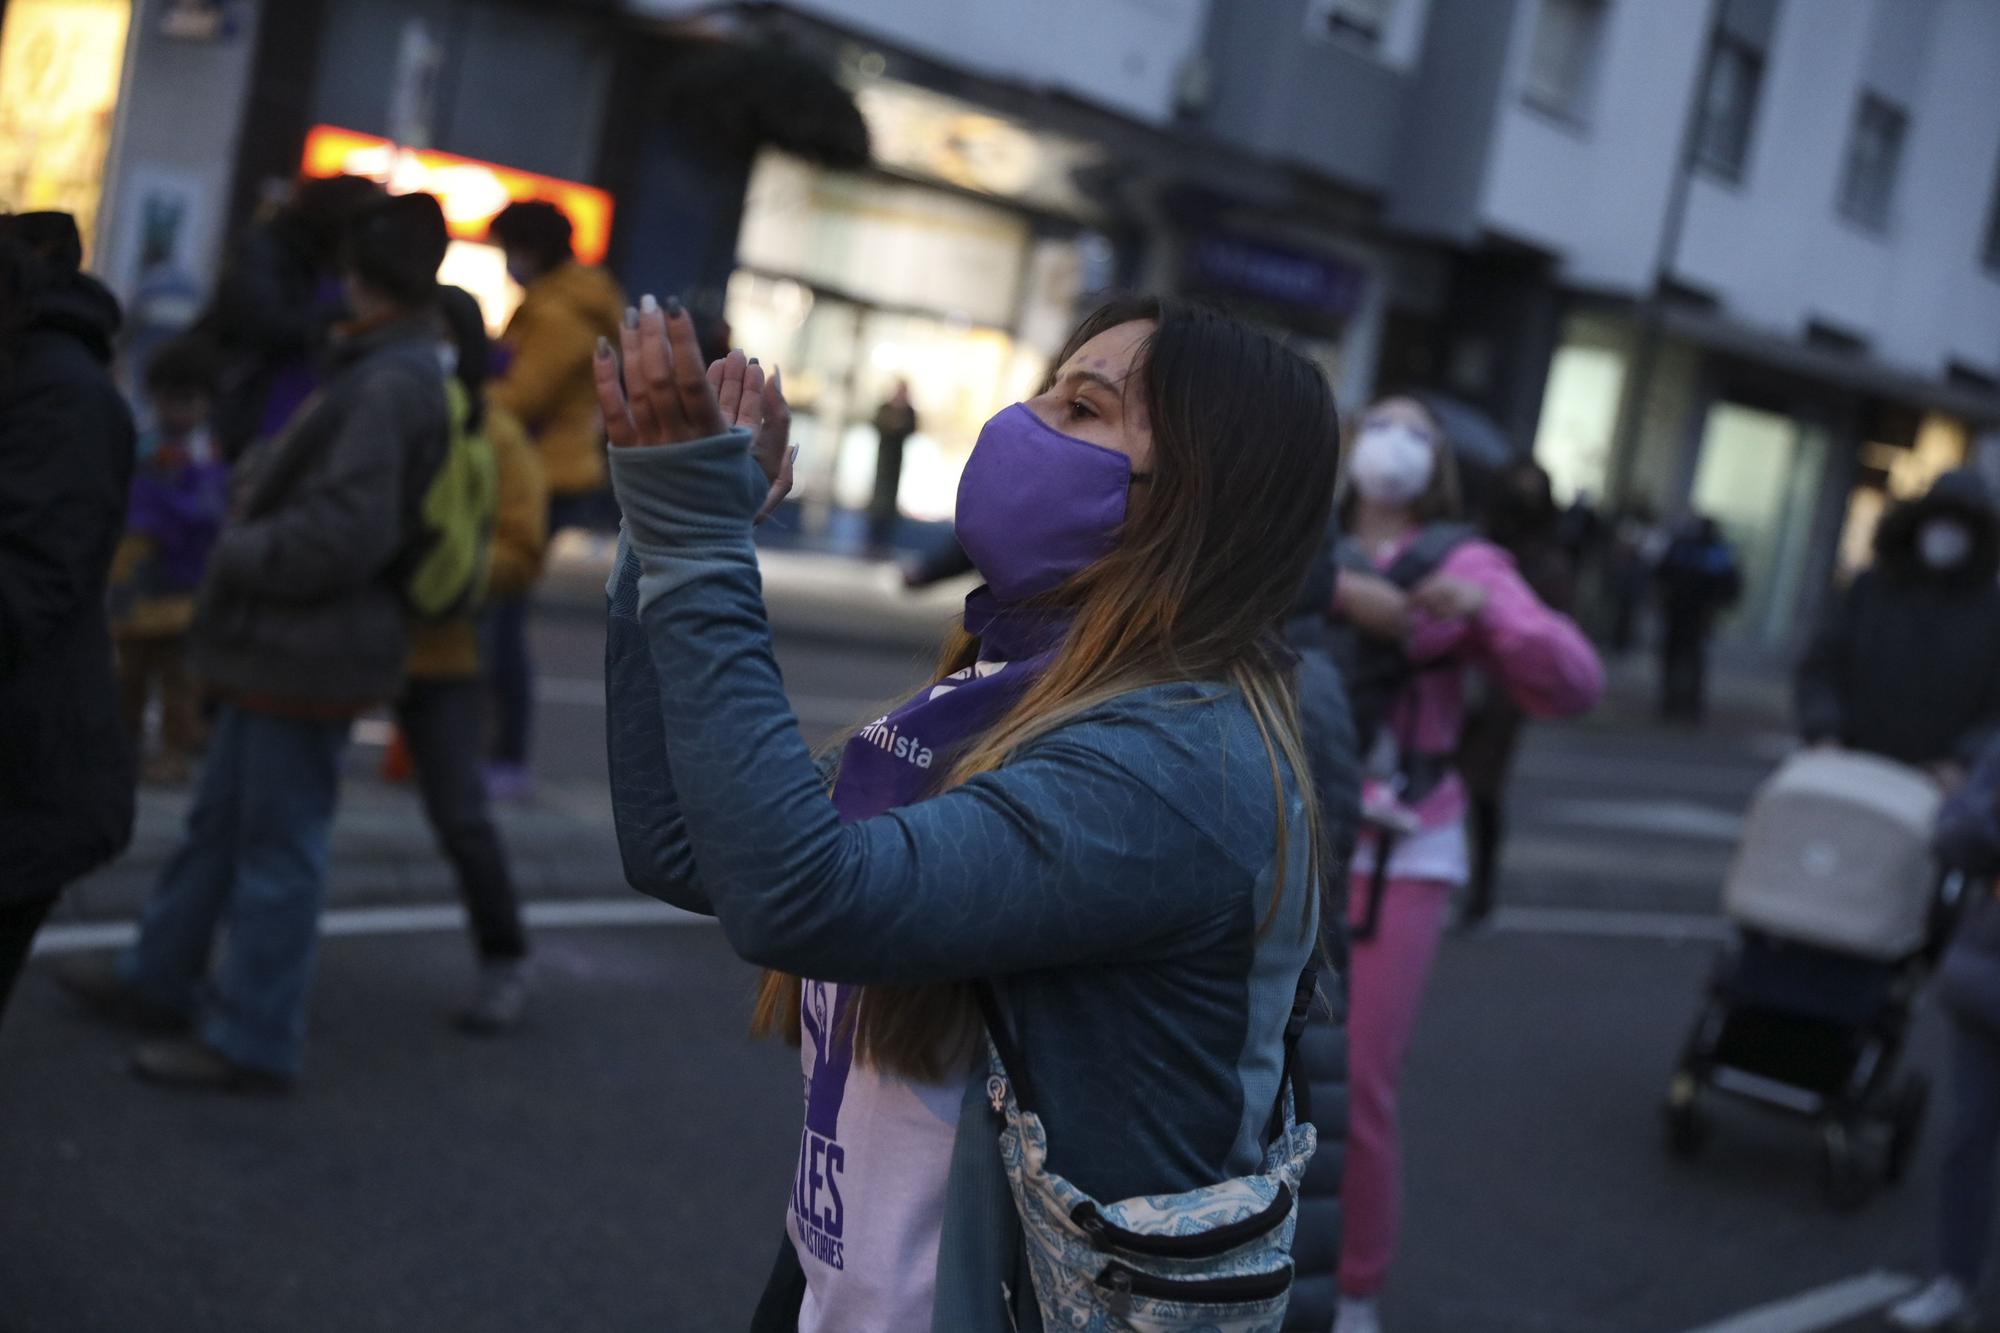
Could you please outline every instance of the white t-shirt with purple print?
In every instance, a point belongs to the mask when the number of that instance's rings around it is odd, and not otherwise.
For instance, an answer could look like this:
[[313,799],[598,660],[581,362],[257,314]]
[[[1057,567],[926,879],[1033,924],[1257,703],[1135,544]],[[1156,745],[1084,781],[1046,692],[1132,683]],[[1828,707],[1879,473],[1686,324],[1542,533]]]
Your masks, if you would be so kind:
[[807,1110],[787,1223],[808,1286],[798,1318],[799,1333],[852,1333],[857,1330],[928,1330],[932,1322],[937,1254],[950,1162],[965,1083],[927,1084],[890,1076],[854,1062],[851,1023],[843,1021],[860,988],[808,980],[802,985],[801,1050]]

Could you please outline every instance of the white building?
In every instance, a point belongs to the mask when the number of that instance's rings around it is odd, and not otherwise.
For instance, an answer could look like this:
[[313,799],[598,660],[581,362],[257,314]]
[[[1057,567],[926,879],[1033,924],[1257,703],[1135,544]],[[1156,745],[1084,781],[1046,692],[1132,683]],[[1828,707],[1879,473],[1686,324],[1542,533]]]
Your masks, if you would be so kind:
[[[1391,194],[1398,226],[1510,267],[1537,262],[1562,303],[1547,375],[1487,389],[1518,404],[1540,397],[1534,447],[1563,490],[1645,501],[1668,516],[1690,507],[1715,514],[1743,550],[1751,586],[1734,628],[1770,649],[1788,646],[1837,562],[1860,559],[1884,502],[1922,488],[2000,420],[2000,4],[1973,0],[1432,0],[1415,82],[1439,95],[1404,126],[1409,175]],[[1507,340],[1508,302],[1493,320],[1468,311],[1471,332],[1444,330],[1446,366],[1488,367],[1479,339]],[[1518,337],[1537,342],[1543,310],[1516,306]],[[1649,355],[1642,332],[1655,311],[1660,337]],[[1647,387],[1644,403],[1626,401],[1637,382]]]

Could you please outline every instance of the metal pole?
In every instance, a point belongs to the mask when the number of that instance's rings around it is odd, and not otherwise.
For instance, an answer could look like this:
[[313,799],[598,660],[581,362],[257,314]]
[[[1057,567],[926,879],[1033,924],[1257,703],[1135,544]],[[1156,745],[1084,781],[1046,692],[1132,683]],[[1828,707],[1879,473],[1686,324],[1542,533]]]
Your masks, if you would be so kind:
[[1638,306],[1638,334],[1615,434],[1607,499],[1623,500],[1654,379],[1664,316],[1663,288],[1671,276],[1684,224],[1702,116],[1706,77],[1725,0],[1711,0],[1695,69],[1649,284]]

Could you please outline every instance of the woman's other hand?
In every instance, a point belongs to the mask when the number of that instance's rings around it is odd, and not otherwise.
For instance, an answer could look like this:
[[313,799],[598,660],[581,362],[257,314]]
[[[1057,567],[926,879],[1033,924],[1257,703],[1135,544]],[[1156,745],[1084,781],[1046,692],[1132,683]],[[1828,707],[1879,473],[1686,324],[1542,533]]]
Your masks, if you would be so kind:
[[1469,620],[1479,615],[1487,603],[1487,590],[1481,584],[1451,575],[1437,574],[1424,581],[1410,595],[1411,606],[1429,616],[1443,620]]
[[1399,640],[1408,635],[1411,598],[1392,581],[1374,574],[1344,569],[1339,572],[1332,608],[1335,615],[1343,617],[1365,633],[1381,638]]

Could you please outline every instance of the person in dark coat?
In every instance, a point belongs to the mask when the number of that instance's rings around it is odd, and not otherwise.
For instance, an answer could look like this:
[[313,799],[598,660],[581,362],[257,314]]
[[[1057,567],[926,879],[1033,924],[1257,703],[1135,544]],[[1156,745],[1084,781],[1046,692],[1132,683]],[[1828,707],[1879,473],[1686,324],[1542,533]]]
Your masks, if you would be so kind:
[[1662,616],[1660,716],[1697,725],[1705,716],[1709,644],[1717,618],[1741,596],[1742,578],[1735,556],[1714,518],[1695,515],[1669,544],[1655,573]]
[[[336,344],[325,387],[283,434],[250,452],[239,467],[231,513],[211,556],[197,601],[191,641],[195,671],[221,700],[185,836],[148,896],[138,940],[110,967],[86,958],[57,976],[90,1009],[117,1020],[195,1032],[146,1042],[134,1052],[134,1072],[153,1081],[231,1092],[283,1090],[297,1076],[343,755],[354,717],[398,694],[408,653],[407,573],[424,499],[450,444],[447,399],[437,349],[435,274],[448,240],[437,200],[417,194],[384,199],[360,216],[347,242],[345,282],[354,317]],[[229,945],[212,986],[207,974],[214,937],[226,925]]]
[[1355,729],[1341,675],[1335,661],[1330,613],[1336,582],[1335,541],[1329,540],[1324,558],[1307,578],[1285,624],[1287,638],[1299,660],[1296,683],[1302,738],[1310,760],[1325,842],[1326,896],[1321,908],[1323,969],[1318,989],[1322,998],[1301,1036],[1297,1051],[1297,1079],[1305,1088],[1305,1111],[1317,1130],[1320,1143],[1301,1183],[1293,1254],[1295,1278],[1283,1330],[1323,1333],[1333,1325],[1339,1297],[1336,1278],[1341,1243],[1341,1205],[1347,1117],[1347,956],[1345,891],[1358,824],[1360,775]]
[[1875,539],[1875,561],[1833,602],[1800,666],[1795,685],[1800,729],[1808,742],[1838,744],[1930,769],[1947,780],[1958,777],[2000,728],[2000,521],[1986,484],[1972,471],[1957,471],[1941,476],[1924,498],[1894,508],[1882,521]]
[[890,547],[899,519],[898,499],[907,441],[918,430],[918,418],[913,406],[907,381],[898,380],[891,395],[878,410],[872,422],[879,438],[872,495],[868,511],[868,541],[871,551],[886,552]]
[[197,332],[221,351],[226,365],[213,428],[225,461],[233,461],[255,442],[275,436],[314,388],[334,325],[346,316],[339,271],[341,238],[358,212],[383,196],[379,184],[361,177],[338,176],[299,182],[286,206],[244,234],[225,264],[210,305],[197,322]]
[[[1456,762],[1468,793],[1469,877],[1459,923],[1476,927],[1490,915],[1496,900],[1501,848],[1504,840],[1505,795],[1525,715],[1506,693],[1481,675],[1472,678]],[[1570,615],[1575,603],[1575,565],[1559,531],[1562,515],[1555,502],[1548,473],[1530,460],[1520,460],[1505,471],[1486,510],[1483,526],[1489,538],[1513,557],[1522,576],[1544,605]]]
[[1937,1222],[1937,1274],[1930,1283],[1888,1312],[1889,1326],[1914,1333],[1973,1327],[1973,1298],[1988,1260],[1995,1203],[1994,1164],[2000,1153],[2000,900],[1996,900],[1992,878],[2000,873],[2000,741],[1987,745],[1970,778],[1950,797],[1940,815],[1935,841],[1939,861],[1974,877],[1974,894],[1941,966],[1938,989],[1949,1021],[1952,1109],[1940,1174]]
[[86,274],[41,260],[0,217],[0,814],[0,1011],[8,996],[39,925],[66,884],[123,851],[132,830],[134,773],[119,713],[105,598],[111,562],[121,533],[134,456],[133,421],[107,370],[120,312],[109,292]]

